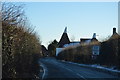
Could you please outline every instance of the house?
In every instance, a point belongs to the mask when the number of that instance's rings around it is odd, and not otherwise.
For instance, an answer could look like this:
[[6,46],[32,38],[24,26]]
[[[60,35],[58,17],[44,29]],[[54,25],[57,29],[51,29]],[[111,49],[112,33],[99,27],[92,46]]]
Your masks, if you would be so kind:
[[67,27],[66,27],[59,42],[58,45],[60,47],[56,48],[56,56],[63,50],[66,48],[71,47],[83,45],[83,44],[88,45],[92,43],[93,43],[92,48],[92,57],[95,58],[97,58],[95,57],[99,55],[99,50],[100,46],[97,44],[95,44],[100,42],[96,39],[96,33],[94,33],[92,38],[81,38],[80,41],[76,41],[70,42],[67,32]]
[[91,55],[92,59],[96,59],[100,52],[100,43],[96,38],[96,33],[93,33],[93,37],[91,38],[82,38],[80,39],[81,43],[81,45],[84,45],[89,46],[87,45],[92,46],[90,47],[92,52],[91,51],[92,54]]
[[70,42],[67,32],[67,28],[66,26],[64,31],[58,44],[59,48],[64,48],[62,47],[66,44],[69,44]]
[[67,32],[67,27],[65,27],[65,29],[63,33],[59,42],[58,43],[58,48],[56,48],[56,56],[62,51],[65,44],[69,44],[70,42]]
[[72,46],[80,45],[80,41],[72,41],[74,42],[70,42],[69,44],[66,44],[63,46],[64,48]]
[[67,27],[65,27],[65,29],[60,40],[58,44],[59,48],[64,48],[72,46],[75,46],[80,44],[80,41],[76,41],[70,42],[70,40],[67,33]]

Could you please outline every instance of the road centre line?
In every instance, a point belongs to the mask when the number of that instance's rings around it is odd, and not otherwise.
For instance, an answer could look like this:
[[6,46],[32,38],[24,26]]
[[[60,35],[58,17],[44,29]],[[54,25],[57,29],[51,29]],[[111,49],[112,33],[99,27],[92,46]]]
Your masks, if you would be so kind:
[[83,76],[78,73],[75,74],[78,75],[78,76],[83,78],[84,80],[88,80],[87,79],[83,77]]
[[81,78],[85,80],[87,80],[87,79],[78,73],[76,73],[72,70],[68,68],[64,67],[62,67],[74,73]]

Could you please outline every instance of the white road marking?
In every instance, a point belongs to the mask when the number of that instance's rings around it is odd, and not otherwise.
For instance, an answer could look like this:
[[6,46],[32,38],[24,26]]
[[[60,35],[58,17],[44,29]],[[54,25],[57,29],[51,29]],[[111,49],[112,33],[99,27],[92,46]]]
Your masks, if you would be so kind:
[[67,68],[64,69],[66,69],[72,72],[73,72],[71,69]]
[[62,67],[74,73],[81,78],[85,80],[87,80],[87,79],[78,73],[76,73],[72,70],[68,68],[64,67]]
[[87,80],[87,79],[78,73],[75,75],[77,75],[85,80]]
[[47,74],[47,72],[48,72],[46,67],[41,63],[40,62],[41,65],[39,66],[43,67],[43,71],[42,80],[46,78]]

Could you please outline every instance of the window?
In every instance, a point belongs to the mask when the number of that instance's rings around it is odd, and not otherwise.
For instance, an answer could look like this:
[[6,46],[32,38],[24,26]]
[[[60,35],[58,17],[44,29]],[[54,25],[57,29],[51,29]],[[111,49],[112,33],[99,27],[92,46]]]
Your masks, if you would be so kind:
[[93,55],[99,55],[99,51],[93,51]]
[[99,50],[99,46],[93,46],[93,50]]

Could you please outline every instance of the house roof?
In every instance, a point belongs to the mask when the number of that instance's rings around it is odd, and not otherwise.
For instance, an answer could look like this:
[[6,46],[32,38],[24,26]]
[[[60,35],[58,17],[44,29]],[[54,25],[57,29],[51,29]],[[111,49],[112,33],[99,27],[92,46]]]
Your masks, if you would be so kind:
[[64,44],[69,44],[70,42],[69,38],[67,34],[67,28],[65,28],[64,33],[62,35],[60,40],[58,44],[60,46],[58,47],[63,47]]
[[86,43],[87,44],[92,42],[96,43],[94,42],[99,42],[96,38],[92,37],[94,38],[83,38],[79,39],[81,40],[81,43]]
[[113,34],[110,38],[109,40],[113,39],[120,38],[120,35],[116,32],[116,28],[113,28]]
[[80,43],[80,41],[71,41],[73,42],[69,42],[72,43]]
[[91,40],[91,38],[81,38],[80,40],[81,42],[85,42]]
[[114,39],[120,38],[120,35],[116,33],[114,33],[110,38],[109,40]]

